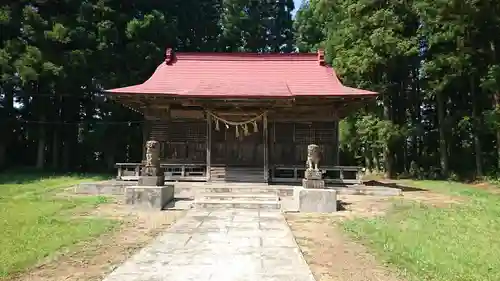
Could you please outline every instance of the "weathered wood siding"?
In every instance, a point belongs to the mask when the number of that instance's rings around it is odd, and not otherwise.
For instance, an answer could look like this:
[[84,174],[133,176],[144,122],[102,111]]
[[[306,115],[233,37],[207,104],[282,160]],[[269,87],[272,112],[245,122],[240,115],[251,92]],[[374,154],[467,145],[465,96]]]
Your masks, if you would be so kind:
[[259,132],[253,132],[253,126],[249,126],[249,134],[245,136],[242,130],[239,130],[240,135],[239,139],[236,135],[236,130],[234,126],[227,128],[222,124],[220,124],[219,132],[213,128],[212,137],[212,148],[211,152],[212,156],[212,165],[252,166],[258,166],[263,167],[264,163],[264,146],[262,129],[263,130],[262,122],[258,122]]
[[205,120],[187,119],[172,119],[174,120],[150,121],[150,138],[152,138],[159,141],[161,145],[161,158],[163,163],[206,163],[206,157],[207,124]]
[[[277,165],[279,166],[304,165],[307,157],[307,145],[313,143],[319,145],[322,151],[322,160],[320,165],[338,165],[338,121],[276,121],[270,119],[268,125],[268,155],[269,167]],[[163,163],[184,163],[203,164],[207,163],[207,148],[208,128],[206,119],[180,118],[174,118],[169,120],[150,120],[148,124],[149,130],[145,130],[150,138],[158,140],[161,144],[161,157]],[[253,126],[249,126],[249,135],[244,136],[240,129],[241,138],[236,137],[235,126],[227,128],[221,123],[218,131],[212,123],[210,158],[212,166],[222,165],[235,166],[264,167],[265,157],[263,126],[262,119],[258,124],[258,132],[253,132]]]
[[322,159],[320,165],[338,165],[338,122],[334,121],[326,122],[322,121],[312,122],[298,122],[288,121],[286,122],[270,122],[270,147],[269,149],[271,165],[305,165],[307,158],[307,146],[310,144],[316,144],[320,146],[322,153]]

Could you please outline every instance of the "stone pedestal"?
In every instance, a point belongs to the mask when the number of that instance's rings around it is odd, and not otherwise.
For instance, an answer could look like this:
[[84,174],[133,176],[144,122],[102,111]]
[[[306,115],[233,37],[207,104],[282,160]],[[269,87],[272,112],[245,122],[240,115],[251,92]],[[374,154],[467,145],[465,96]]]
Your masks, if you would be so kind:
[[313,213],[331,213],[337,211],[337,194],[336,190],[332,189],[308,189],[300,187],[294,188],[294,201],[296,205],[296,210],[300,212]]
[[174,197],[174,185],[164,185],[162,186],[131,186],[125,188],[125,193],[126,203],[137,207],[145,209],[158,210],[162,210]]
[[160,150],[160,146],[159,141],[151,140],[146,142],[145,166],[141,170],[137,186],[126,187],[125,192],[126,204],[127,204],[147,209],[162,210],[168,203],[174,199],[174,184],[165,185],[165,180],[164,173],[160,166],[160,160],[159,156]]
[[308,189],[323,189],[325,188],[325,184],[324,180],[308,179],[303,179],[302,182],[302,187]]
[[322,173],[320,170],[308,169],[307,169],[304,174],[304,178],[302,181],[302,186],[303,188],[312,189],[321,189],[325,188],[325,183],[323,179],[322,178]]
[[322,174],[321,170],[318,170],[310,169],[309,168],[305,170],[304,179],[319,180],[323,179],[322,178]]
[[138,180],[138,186],[163,186],[164,184],[164,177],[163,175],[161,176],[140,176]]

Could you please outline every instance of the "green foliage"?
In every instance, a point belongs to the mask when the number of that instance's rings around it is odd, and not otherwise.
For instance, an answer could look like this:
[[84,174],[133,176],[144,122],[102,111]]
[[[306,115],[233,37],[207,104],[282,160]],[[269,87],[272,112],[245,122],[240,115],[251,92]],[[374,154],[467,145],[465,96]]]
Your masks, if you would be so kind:
[[225,51],[275,52],[289,52],[293,50],[293,42],[292,21],[291,12],[294,8],[294,4],[293,0],[279,1],[269,1],[223,0],[222,4],[221,23],[222,27],[221,42],[221,49]]
[[41,169],[46,168],[68,170],[99,170],[112,169],[115,162],[130,161],[135,162],[141,158],[142,135],[141,116],[101,97],[101,90],[144,82],[162,61],[166,47],[172,47],[177,51],[228,51],[289,52],[293,50],[292,18],[293,0],[275,1],[204,0],[140,1],[95,0],[85,1],[68,0],[56,1],[29,1],[14,1],[0,5],[0,117],[8,120],[7,125],[0,126],[0,169],[9,166],[35,166]]
[[305,52],[316,51],[320,46],[325,37],[325,21],[321,19],[321,14],[324,9],[320,9],[319,2],[318,0],[314,0],[310,1],[305,1],[296,14],[294,23],[295,37],[296,44],[299,52]]
[[361,115],[348,116],[340,122],[339,135],[340,147],[344,152],[353,153],[357,159],[365,159],[365,166],[371,171],[378,171],[380,167],[375,163],[384,157],[382,152],[395,144],[404,137],[405,131],[400,127],[387,120],[383,120],[373,114]]
[[[387,1],[309,0],[298,10],[295,24],[296,44],[301,51],[313,51],[320,46],[325,48],[328,63],[334,67],[344,84],[376,91],[380,93],[377,105],[356,115],[359,122],[350,120],[349,130],[341,131],[344,153],[353,156],[358,165],[367,160],[360,151],[382,149],[377,153],[383,155],[384,167],[390,175],[423,173],[428,175],[436,173],[446,176],[454,174],[460,177],[481,177],[487,173],[496,174],[500,166],[500,130],[497,109],[500,104],[500,40],[494,35],[500,32],[499,2],[487,0],[473,1],[435,1],[431,0]],[[381,121],[375,127],[373,117],[362,117],[371,114]],[[410,173],[410,166],[416,168]]]
[[346,222],[344,226],[347,231],[355,237],[373,247],[385,261],[397,267],[408,280],[432,280],[436,281],[459,280],[498,280],[500,276],[500,271],[494,270],[500,266],[500,261],[492,253],[500,250],[500,241],[497,234],[500,229],[500,209],[498,203],[498,196],[486,191],[462,184],[446,182],[430,181],[414,182],[407,183],[413,186],[430,189],[434,191],[462,196],[465,202],[457,203],[448,207],[433,207],[416,203],[405,203],[397,201],[388,216],[374,219],[358,219]]

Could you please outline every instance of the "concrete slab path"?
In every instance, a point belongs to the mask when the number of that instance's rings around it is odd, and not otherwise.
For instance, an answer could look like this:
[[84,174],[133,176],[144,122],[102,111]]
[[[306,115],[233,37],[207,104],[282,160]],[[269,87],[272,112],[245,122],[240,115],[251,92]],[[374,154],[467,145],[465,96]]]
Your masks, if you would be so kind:
[[234,210],[192,210],[153,242],[111,273],[104,281],[261,281],[311,281],[315,280],[299,249],[283,216],[279,211],[261,210]]

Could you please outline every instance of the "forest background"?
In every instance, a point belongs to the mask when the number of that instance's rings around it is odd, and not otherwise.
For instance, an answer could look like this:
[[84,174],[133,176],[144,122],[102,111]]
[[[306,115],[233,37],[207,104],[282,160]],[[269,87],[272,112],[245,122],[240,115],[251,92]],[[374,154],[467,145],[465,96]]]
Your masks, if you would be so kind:
[[308,0],[295,10],[294,0],[172,0],[168,1],[68,0],[19,0],[0,4],[0,168],[33,167],[40,170],[63,171],[110,171],[116,162],[136,161],[141,158],[142,144],[141,116],[107,100],[102,94],[103,89],[140,83],[148,78],[163,58],[166,46],[174,47],[176,51],[230,52],[313,52],[320,48],[325,49],[327,63],[334,67],[344,84],[380,92],[379,100],[341,121],[341,165],[363,165],[372,173],[385,173],[388,177],[405,176],[424,178],[474,179],[488,177],[495,180],[500,172],[500,35],[500,2],[491,0]]

